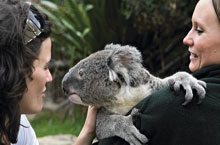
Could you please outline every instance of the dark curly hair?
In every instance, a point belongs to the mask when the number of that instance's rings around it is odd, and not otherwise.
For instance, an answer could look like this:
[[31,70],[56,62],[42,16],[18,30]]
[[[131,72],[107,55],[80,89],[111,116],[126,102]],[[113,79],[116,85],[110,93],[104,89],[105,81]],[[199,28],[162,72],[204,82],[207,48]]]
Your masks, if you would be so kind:
[[[27,87],[25,79],[27,77],[31,78],[33,67],[33,63],[37,58],[39,54],[41,44],[44,40],[50,36],[51,30],[51,24],[45,14],[41,13],[32,5],[30,5],[21,0],[0,0],[0,145],[5,144],[6,140],[12,143],[17,143],[17,137],[20,124],[20,111],[19,102],[22,98],[26,90],[27,92]],[[27,44],[24,43],[24,29],[28,15],[29,11],[31,11],[35,15],[36,19],[40,22],[42,30],[43,30],[41,34]]]

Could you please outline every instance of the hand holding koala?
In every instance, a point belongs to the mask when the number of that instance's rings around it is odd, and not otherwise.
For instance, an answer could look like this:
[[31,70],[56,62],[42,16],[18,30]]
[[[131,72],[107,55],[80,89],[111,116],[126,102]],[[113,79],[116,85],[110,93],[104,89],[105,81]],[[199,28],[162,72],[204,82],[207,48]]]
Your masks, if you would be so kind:
[[177,92],[181,86],[186,90],[185,101],[183,104],[187,104],[193,97],[192,89],[196,90],[201,100],[204,99],[205,93],[204,87],[206,86],[205,82],[196,79],[186,72],[179,72],[171,76],[164,79],[159,78],[152,75],[142,66],[142,57],[140,52],[135,47],[110,44],[105,47],[105,49],[97,52],[80,61],[80,62],[70,69],[68,73],[64,77],[62,83],[64,91],[71,101],[78,104],[96,106],[99,110],[96,122],[96,134],[98,139],[101,139],[113,136],[118,136],[124,139],[131,144],[139,145],[148,141],[146,137],[139,132],[137,128],[133,124],[131,116],[138,112],[134,109],[131,115],[124,116],[130,109],[144,98],[159,89],[168,86],[172,86]]

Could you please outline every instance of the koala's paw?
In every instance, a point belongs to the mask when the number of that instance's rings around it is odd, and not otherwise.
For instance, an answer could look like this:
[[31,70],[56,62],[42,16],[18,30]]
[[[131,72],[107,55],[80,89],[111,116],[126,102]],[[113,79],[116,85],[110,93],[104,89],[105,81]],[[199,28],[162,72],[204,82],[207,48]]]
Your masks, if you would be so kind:
[[139,110],[135,108],[133,110],[132,108],[131,114],[127,116],[125,116],[118,114],[106,114],[106,112],[103,112],[99,111],[97,115],[96,124],[96,136],[98,139],[98,140],[115,136],[117,136],[123,139],[129,143],[131,145],[140,145],[144,144],[148,142],[148,139],[144,134],[140,133],[138,129],[134,126],[133,121],[133,116],[139,114]]
[[175,91],[178,91],[182,85],[186,92],[185,97],[185,102],[181,105],[185,105],[187,104],[192,100],[193,96],[193,91],[191,90],[195,89],[196,90],[199,97],[199,101],[198,104],[205,98],[206,90],[205,92],[206,84],[204,81],[198,80],[194,77],[188,73],[184,72],[179,72],[170,77],[168,81],[169,81],[169,85],[171,85]]
[[120,129],[118,130],[121,130],[116,132],[118,132],[117,136],[119,136],[124,139],[131,145],[141,145],[148,142],[148,138],[144,135],[140,133],[138,129],[134,126],[132,118],[132,116],[138,113],[138,109],[135,109],[135,107],[132,111],[131,115],[127,116],[122,116],[124,117],[120,119],[122,119],[118,125],[120,125]]

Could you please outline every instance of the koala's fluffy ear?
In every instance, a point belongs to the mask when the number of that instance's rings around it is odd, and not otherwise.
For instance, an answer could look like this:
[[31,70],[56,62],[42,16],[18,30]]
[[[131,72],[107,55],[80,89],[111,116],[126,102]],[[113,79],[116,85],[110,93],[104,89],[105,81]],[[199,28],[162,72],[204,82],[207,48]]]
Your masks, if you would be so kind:
[[119,79],[121,80],[120,76],[122,76],[126,84],[129,85],[133,80],[133,79],[137,78],[138,72],[138,70],[141,70],[142,64],[142,57],[140,52],[134,47],[128,45],[124,46],[122,46],[118,44],[108,44],[110,45],[106,45],[104,49],[111,50],[112,50],[112,52],[109,56],[108,58],[109,76],[110,80],[113,81]]

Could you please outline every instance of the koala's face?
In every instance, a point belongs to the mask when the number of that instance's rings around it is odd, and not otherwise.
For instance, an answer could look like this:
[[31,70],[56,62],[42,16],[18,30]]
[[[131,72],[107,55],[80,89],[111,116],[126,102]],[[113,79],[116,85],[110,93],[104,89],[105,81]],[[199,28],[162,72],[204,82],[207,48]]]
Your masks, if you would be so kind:
[[112,101],[117,101],[118,98],[116,96],[119,92],[122,86],[130,85],[131,82],[137,84],[138,79],[137,76],[141,76],[137,72],[142,67],[141,62],[142,62],[140,53],[134,47],[126,46],[115,45],[111,44],[106,46],[105,50],[99,51],[93,54],[82,60],[77,64],[69,70],[69,71],[64,77],[62,83],[63,89],[65,93],[69,98],[71,100],[75,103],[85,105],[93,105],[98,107],[102,106],[111,105]]
[[117,92],[118,94],[118,92],[120,88],[120,84],[115,81],[110,81],[109,77],[108,56],[110,52],[109,50],[103,50],[89,56],[81,61],[69,70],[69,71],[64,77],[62,83],[64,91],[71,101],[78,104],[99,106],[99,105],[111,103],[111,101],[115,99],[114,97]]

